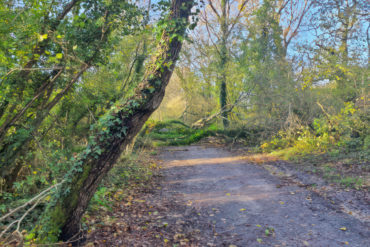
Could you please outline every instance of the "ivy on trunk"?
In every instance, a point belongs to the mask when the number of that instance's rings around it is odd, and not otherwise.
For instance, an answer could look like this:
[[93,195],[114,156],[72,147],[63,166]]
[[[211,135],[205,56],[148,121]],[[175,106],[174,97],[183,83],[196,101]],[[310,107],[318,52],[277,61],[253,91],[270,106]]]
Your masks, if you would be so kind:
[[54,242],[60,240],[68,240],[80,232],[80,220],[99,184],[120,156],[122,152],[130,143],[140,130],[145,122],[158,107],[163,99],[166,87],[170,79],[181,49],[183,37],[188,24],[189,15],[195,2],[184,0],[173,0],[170,11],[162,30],[160,39],[157,46],[156,53],[148,64],[143,80],[138,86],[133,97],[126,100],[117,102],[105,116],[101,118],[94,128],[96,134],[92,136],[86,149],[75,159],[62,187],[49,204],[40,221],[34,230],[38,242]]

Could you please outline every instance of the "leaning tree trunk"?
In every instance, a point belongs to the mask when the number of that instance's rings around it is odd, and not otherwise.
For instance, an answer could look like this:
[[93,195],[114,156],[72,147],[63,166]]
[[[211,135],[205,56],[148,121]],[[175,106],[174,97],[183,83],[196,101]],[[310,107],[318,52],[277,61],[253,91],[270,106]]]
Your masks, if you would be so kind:
[[147,67],[144,78],[137,88],[135,95],[124,102],[117,102],[106,115],[100,119],[96,127],[96,135],[91,138],[87,147],[74,162],[70,172],[66,175],[64,184],[44,213],[39,223],[34,230],[37,234],[38,242],[54,242],[59,239],[67,240],[76,235],[80,229],[80,220],[87,207],[90,200],[102,179],[112,167],[126,147],[137,134],[151,114],[158,108],[164,96],[165,90],[171,76],[182,45],[181,41],[186,29],[193,2],[188,0],[173,0],[168,20],[168,24],[163,32],[157,48],[157,52]]

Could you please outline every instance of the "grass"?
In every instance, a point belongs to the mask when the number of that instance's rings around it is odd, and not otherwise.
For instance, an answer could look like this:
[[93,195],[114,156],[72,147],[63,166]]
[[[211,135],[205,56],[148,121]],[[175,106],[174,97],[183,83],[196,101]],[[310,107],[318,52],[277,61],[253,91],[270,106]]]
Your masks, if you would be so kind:
[[180,121],[176,120],[171,120],[169,121],[159,122],[149,121],[138,136],[136,146],[148,147],[169,146],[174,146],[189,145],[197,142],[204,138],[211,136],[217,136],[223,139],[226,143],[233,142],[236,140],[241,141],[248,146],[255,146],[260,144],[263,129],[256,127],[231,128],[226,130],[219,128],[216,123],[202,129],[193,129]]
[[218,129],[216,125],[212,125],[207,128],[203,129],[193,129],[181,122],[176,120],[170,120],[172,121],[160,122],[149,122],[142,131],[139,136],[137,140],[136,146],[150,147],[167,146],[174,146],[189,145],[197,142],[206,137],[215,135],[222,132],[222,131]]
[[314,154],[307,154],[298,158],[295,156],[294,162],[299,165],[300,168],[312,173],[321,177],[330,183],[333,183],[345,188],[362,189],[368,189],[370,186],[370,168],[368,160],[366,160],[366,155],[361,151],[359,152],[339,153],[332,154],[334,153]]

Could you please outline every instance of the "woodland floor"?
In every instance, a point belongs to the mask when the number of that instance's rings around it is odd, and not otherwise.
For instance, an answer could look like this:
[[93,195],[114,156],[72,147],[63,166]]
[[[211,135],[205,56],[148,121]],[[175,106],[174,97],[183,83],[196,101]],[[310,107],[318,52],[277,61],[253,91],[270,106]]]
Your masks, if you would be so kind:
[[367,190],[341,189],[327,183],[318,177],[298,170],[283,162],[273,161],[260,164],[253,163],[251,158],[239,151],[229,151],[225,148],[207,145],[194,145],[183,147],[169,147],[161,149],[157,158],[162,167],[160,175],[144,186],[135,187],[123,200],[117,200],[111,211],[104,212],[94,221],[89,223],[89,232],[84,246],[316,246],[356,246],[361,247],[370,246],[370,213],[369,194]]

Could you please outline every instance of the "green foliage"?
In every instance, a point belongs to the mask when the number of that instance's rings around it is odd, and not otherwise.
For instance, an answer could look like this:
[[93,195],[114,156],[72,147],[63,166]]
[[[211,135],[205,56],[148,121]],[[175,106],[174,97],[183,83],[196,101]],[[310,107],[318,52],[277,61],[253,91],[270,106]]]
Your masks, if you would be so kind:
[[347,103],[345,108],[342,109],[340,113],[315,119],[311,128],[307,126],[300,126],[294,130],[281,131],[268,142],[261,145],[262,150],[266,152],[276,151],[276,153],[289,157],[296,155],[304,155],[314,153],[319,153],[330,152],[334,154],[338,152],[348,153],[352,151],[362,151],[369,156],[368,141],[370,134],[368,127],[369,125],[369,118],[363,110],[357,108],[351,103]]
[[108,199],[110,195],[110,191],[109,193],[107,187],[100,187],[95,193],[93,197],[90,202],[90,206],[92,211],[96,211],[102,208],[103,208],[107,209],[111,211],[112,210],[110,201]]
[[[105,113],[110,104],[122,96],[122,77],[129,77],[127,68],[118,68],[117,63],[120,57],[119,65],[130,64],[136,46],[132,41],[130,45],[118,44],[126,36],[141,29],[142,12],[133,4],[123,1],[74,1],[69,10],[67,2],[40,1],[36,3],[26,0],[13,4],[11,0],[0,3],[1,15],[7,18],[0,21],[0,29],[2,33],[0,63],[0,151],[1,183],[5,190],[21,194],[33,193],[64,174],[69,168],[68,160],[83,148],[89,135],[88,130],[93,121]],[[115,80],[105,77],[104,83],[95,81],[97,75],[102,76],[111,66],[115,66]],[[90,72],[91,78],[84,78],[82,83],[77,81],[88,67],[95,68]],[[117,49],[126,51],[125,57],[121,52],[117,54]],[[107,58],[116,53],[112,62]],[[1,58],[3,55],[10,58],[6,61]],[[133,86],[125,85],[128,90]],[[105,67],[98,71],[98,66]]]
[[156,175],[159,168],[157,164],[152,162],[148,156],[150,154],[149,150],[142,150],[144,151],[139,151],[123,156],[121,160],[117,163],[102,182],[100,186],[90,202],[87,214],[99,213],[99,210],[111,211],[113,201],[124,197],[131,186],[137,184],[144,184],[150,181],[151,178]]
[[199,141],[204,138],[209,136],[213,136],[223,131],[218,129],[217,125],[214,124],[205,129],[193,129],[188,126],[182,122],[177,120],[171,120],[163,122],[156,122],[152,120],[148,122],[142,131],[136,143],[137,146],[171,146],[188,145]]

